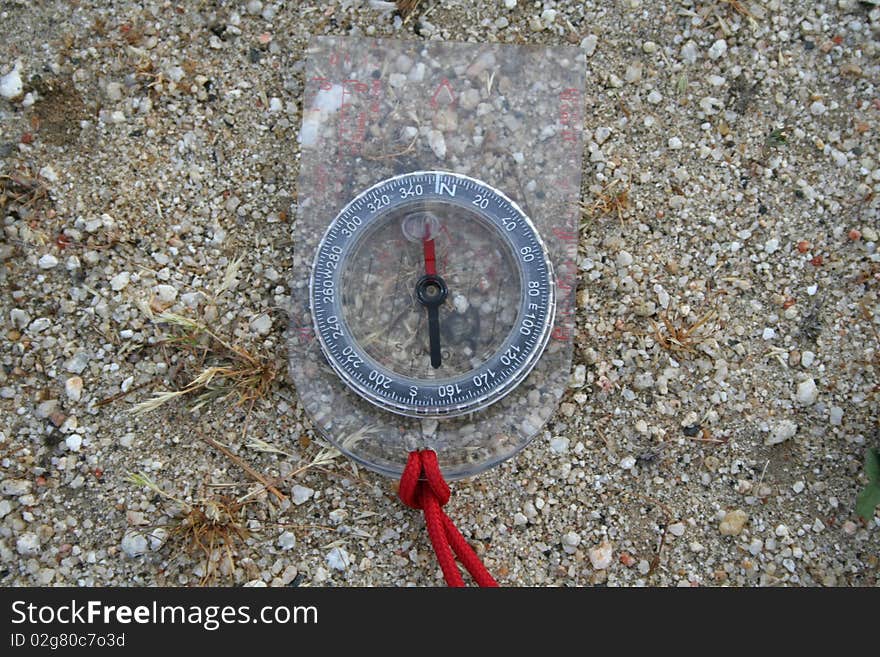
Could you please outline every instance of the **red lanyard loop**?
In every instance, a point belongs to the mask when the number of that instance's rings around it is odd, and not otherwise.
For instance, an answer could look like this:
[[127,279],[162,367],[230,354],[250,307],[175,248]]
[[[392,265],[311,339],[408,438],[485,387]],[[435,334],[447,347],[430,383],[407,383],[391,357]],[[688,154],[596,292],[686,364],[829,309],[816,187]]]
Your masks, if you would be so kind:
[[442,509],[450,497],[450,490],[440,471],[436,453],[430,449],[410,452],[407,464],[401,477],[399,488],[399,498],[409,507],[423,510],[430,539],[445,579],[449,587],[464,587],[464,581],[455,561],[453,551],[480,587],[498,587],[497,583],[462,535]]

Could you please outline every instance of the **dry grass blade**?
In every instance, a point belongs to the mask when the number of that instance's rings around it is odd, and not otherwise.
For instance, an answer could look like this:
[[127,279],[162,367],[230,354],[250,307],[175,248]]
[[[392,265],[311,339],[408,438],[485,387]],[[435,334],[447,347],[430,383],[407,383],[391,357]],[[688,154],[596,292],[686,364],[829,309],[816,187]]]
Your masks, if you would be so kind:
[[225,292],[229,290],[236,281],[244,256],[240,256],[229,262],[220,285],[215,292],[215,298],[220,297]]
[[11,175],[5,174],[0,174],[0,209],[4,209],[9,202],[25,207],[31,207],[48,198],[48,188],[38,175],[29,170],[25,170]]
[[415,11],[420,4],[422,0],[396,0],[396,6],[401,16],[405,22],[409,21]]
[[611,214],[616,215],[618,219],[622,224],[624,220],[624,213],[629,207],[630,203],[628,186],[622,189],[614,189],[621,182],[620,179],[616,179],[604,187],[602,191],[592,205],[582,202],[580,205],[582,213],[589,218],[599,218]]
[[719,0],[724,4],[728,5],[731,9],[742,16],[749,18],[753,18],[753,14],[749,10],[740,0]]
[[182,509],[182,515],[174,522],[164,527],[167,531],[167,544],[177,545],[178,549],[192,556],[202,556],[205,561],[205,571],[200,583],[204,585],[209,583],[215,575],[215,563],[225,556],[232,572],[238,548],[250,535],[244,527],[244,511],[248,502],[222,496],[190,504],[183,501],[161,489],[149,476],[141,472],[127,474],[131,483],[147,488],[153,492],[180,505]]
[[266,396],[279,371],[271,359],[250,352],[243,347],[230,343],[196,320],[172,313],[165,312],[153,317],[156,322],[168,324],[181,330],[180,334],[167,339],[165,343],[192,355],[201,368],[182,389],[174,391],[161,391],[153,393],[151,398],[135,405],[132,410],[136,415],[152,411],[171,401],[192,394],[197,395],[193,406],[194,410],[216,400],[232,400],[236,405],[251,404]]
[[655,340],[665,349],[675,352],[692,352],[695,347],[711,336],[702,330],[717,314],[715,310],[710,310],[703,315],[695,322],[688,326],[678,325],[675,318],[670,318],[667,312],[660,315],[665,331],[661,330],[661,326],[652,320],[655,332]]

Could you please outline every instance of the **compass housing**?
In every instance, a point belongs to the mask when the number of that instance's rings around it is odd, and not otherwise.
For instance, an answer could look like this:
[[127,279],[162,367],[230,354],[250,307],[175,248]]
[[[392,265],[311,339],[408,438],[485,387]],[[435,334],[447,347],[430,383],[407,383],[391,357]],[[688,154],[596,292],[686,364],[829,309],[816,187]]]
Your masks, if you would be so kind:
[[[402,415],[426,418],[451,417],[479,411],[504,397],[523,381],[541,357],[553,327],[556,304],[553,268],[545,246],[530,218],[502,192],[472,177],[441,171],[418,171],[380,181],[351,200],[329,225],[317,249],[311,272],[309,294],[315,332],[327,362],[350,389],[377,407]],[[495,332],[501,308],[490,306],[490,316],[477,323],[473,340],[481,342],[483,358],[463,359],[457,368],[434,371],[395,367],[384,351],[373,350],[358,329],[364,313],[385,313],[392,315],[387,333],[395,326],[394,311],[388,313],[378,294],[373,307],[354,308],[344,302],[351,286],[377,285],[370,271],[352,265],[361,249],[383,246],[369,242],[381,238],[380,228],[391,222],[401,222],[401,234],[413,233],[406,220],[429,208],[440,208],[458,221],[476,222],[508,268],[500,276],[507,307],[515,303],[514,314],[505,306],[505,330]],[[385,302],[404,309],[416,303],[418,276],[407,285],[388,282]],[[453,299],[458,291],[451,285],[443,309],[451,321],[457,317]],[[434,212],[425,224],[439,235]]]

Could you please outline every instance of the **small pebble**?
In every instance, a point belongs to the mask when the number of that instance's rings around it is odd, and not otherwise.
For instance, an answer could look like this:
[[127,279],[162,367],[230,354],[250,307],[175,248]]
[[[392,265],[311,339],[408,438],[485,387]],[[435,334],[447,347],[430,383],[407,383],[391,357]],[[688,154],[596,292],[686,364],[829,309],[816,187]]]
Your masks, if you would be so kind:
[[619,464],[622,469],[626,470],[630,470],[635,466],[636,460],[633,456],[626,456],[621,459]]
[[842,423],[844,412],[842,408],[838,406],[832,406],[829,410],[829,420],[831,424],[839,427]]
[[69,434],[65,440],[65,443],[68,449],[73,452],[77,452],[81,449],[83,438],[78,434]]
[[278,545],[282,550],[287,551],[295,547],[296,543],[296,537],[294,533],[289,531],[284,531],[278,539]]
[[313,496],[315,491],[311,488],[299,485],[294,485],[292,488],[292,497],[295,505],[301,505],[307,501]]
[[129,284],[130,280],[130,276],[129,272],[121,272],[110,279],[110,285],[112,290],[117,291],[121,291]]
[[121,548],[128,557],[133,558],[143,555],[148,551],[148,542],[146,538],[143,534],[135,532],[130,532],[125,534],[121,542]]
[[338,571],[345,571],[351,563],[351,559],[348,553],[343,549],[339,547],[335,547],[326,555],[326,561],[331,568]]
[[604,541],[597,547],[590,549],[588,553],[589,558],[594,569],[599,570],[603,570],[609,567],[612,563],[613,551],[613,547],[611,543],[607,541]]
[[592,56],[596,49],[598,42],[598,36],[590,34],[582,40],[580,44],[580,48],[584,50],[587,56]]
[[798,428],[797,424],[790,420],[781,420],[771,431],[765,440],[765,445],[774,445],[779,444],[792,437],[796,434]]
[[719,525],[719,531],[722,535],[729,536],[739,535],[742,531],[748,521],[749,517],[747,513],[739,508],[735,510],[727,512]]
[[32,486],[32,482],[24,479],[4,479],[0,485],[0,494],[8,496],[18,497],[30,493]]
[[683,146],[683,141],[678,137],[674,136],[668,139],[668,145],[669,149],[674,150],[680,150]]
[[815,379],[809,378],[800,383],[797,387],[796,398],[799,403],[803,405],[812,405],[817,401],[818,395],[818,390],[814,380]]
[[16,541],[16,549],[19,554],[23,556],[33,556],[38,554],[40,550],[40,542],[38,536],[34,533],[28,532],[19,536]]
[[20,73],[20,64],[17,63],[10,72],[0,77],[0,96],[10,100],[19,97],[23,92],[23,82]]
[[728,47],[726,41],[722,39],[719,39],[710,47],[707,53],[710,58],[714,60],[723,57],[727,51]]
[[801,365],[805,368],[811,367],[815,359],[815,355],[813,351],[805,350],[801,355]]
[[50,254],[45,254],[39,258],[38,262],[38,266],[42,269],[51,269],[57,266],[59,261],[54,255]]
[[563,550],[568,554],[572,554],[576,552],[576,549],[582,539],[577,532],[570,531],[562,536],[562,542]]
[[272,318],[266,313],[262,313],[252,320],[250,324],[252,329],[259,335],[267,335],[272,330]]

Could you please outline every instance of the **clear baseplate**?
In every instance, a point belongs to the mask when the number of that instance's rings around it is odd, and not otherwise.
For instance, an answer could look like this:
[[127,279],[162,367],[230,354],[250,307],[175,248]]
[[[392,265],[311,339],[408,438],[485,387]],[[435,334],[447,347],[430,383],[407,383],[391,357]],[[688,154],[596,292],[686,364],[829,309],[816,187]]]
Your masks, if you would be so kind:
[[[312,42],[307,57],[293,269],[291,276],[290,373],[301,402],[316,429],[344,453],[371,470],[398,477],[412,449],[435,449],[446,479],[472,476],[519,452],[553,415],[567,386],[572,352],[582,146],[584,59],[580,49],[437,42],[410,42],[321,36]],[[454,417],[414,417],[392,412],[354,392],[327,360],[317,335],[310,300],[310,280],[317,250],[329,226],[352,199],[382,180],[424,171],[456,173],[480,181],[509,198],[532,222],[552,263],[555,314],[543,352],[516,386],[488,406]],[[431,231],[432,222],[444,223],[441,207],[425,213],[402,215],[400,229],[394,224],[395,235]],[[367,353],[378,360],[400,358],[400,336],[370,346]],[[348,295],[350,317],[383,312],[383,307]],[[413,377],[433,376],[432,368],[413,359],[398,367]],[[468,371],[458,352],[449,358],[450,371]],[[369,320],[354,322],[364,343],[371,335]],[[475,339],[461,342],[473,346],[472,362],[479,366],[481,344]],[[466,321],[469,301],[448,300]],[[471,227],[464,244],[482,239],[480,230]],[[497,322],[515,324],[517,318],[499,313]],[[387,329],[419,321],[416,313]],[[496,267],[510,266],[501,254]],[[377,285],[381,279],[368,273],[368,280]]]

